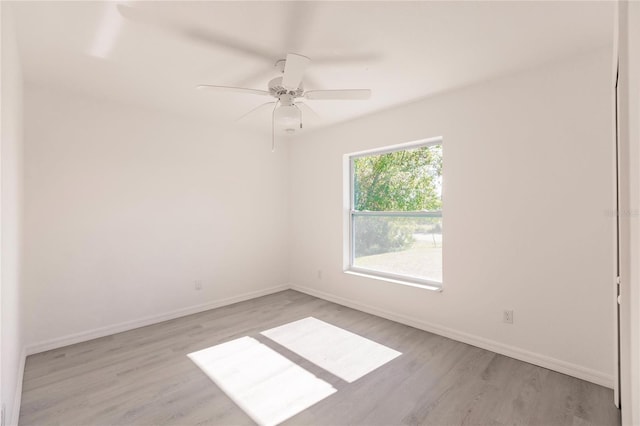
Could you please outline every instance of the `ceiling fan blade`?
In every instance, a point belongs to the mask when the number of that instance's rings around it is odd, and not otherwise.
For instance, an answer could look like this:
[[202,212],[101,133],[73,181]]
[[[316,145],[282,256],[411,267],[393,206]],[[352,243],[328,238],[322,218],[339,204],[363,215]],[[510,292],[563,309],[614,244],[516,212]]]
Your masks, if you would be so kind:
[[210,46],[221,47],[228,49],[234,50],[241,53],[258,58],[266,62],[271,64],[277,56],[277,54],[273,54],[256,47],[224,35],[215,33],[209,29],[184,29],[183,32],[186,36],[195,41],[201,42]]
[[249,74],[240,79],[236,82],[237,86],[253,86],[257,85],[262,86],[266,86],[268,79],[272,78],[275,73],[275,68],[273,64],[270,64],[263,67],[258,67],[257,71],[255,70]]
[[285,88],[294,90],[299,87],[306,69],[310,62],[310,59],[301,55],[288,53],[286,59],[282,84]]
[[210,85],[205,84],[196,86],[199,89],[210,89],[219,91],[234,92],[238,93],[258,95],[265,96],[271,96],[271,93],[267,91],[254,89],[226,86]]
[[264,103],[252,109],[248,112],[239,117],[236,121],[239,121],[246,117],[252,113],[258,110],[267,105],[272,105],[278,102],[274,101],[272,102],[270,102]]
[[365,52],[363,53],[351,53],[344,56],[340,55],[313,56],[314,66],[318,65],[355,64],[353,65],[362,64],[371,64],[380,61],[382,57],[379,53],[371,52]]
[[169,15],[166,11],[150,7],[134,7],[123,4],[119,4],[117,7],[121,16],[128,20],[152,26],[161,29],[168,30],[185,38],[216,48],[220,47],[242,53],[246,55],[258,58],[266,62],[271,64],[278,55],[274,53],[267,52],[257,46],[251,45],[225,35],[213,32],[211,29],[197,28],[189,27],[177,18]]
[[313,117],[313,119],[317,120],[321,119],[318,113],[308,105],[304,103],[300,102],[296,102],[295,106],[296,105],[302,109],[304,115]]
[[285,26],[284,37],[282,45],[289,52],[302,50],[306,45],[306,40],[311,32],[310,29],[317,5],[313,2],[309,1],[292,1],[287,3],[288,13],[287,22]]
[[343,90],[314,90],[305,92],[304,97],[311,100],[363,100],[371,98],[371,90],[367,89],[345,89]]

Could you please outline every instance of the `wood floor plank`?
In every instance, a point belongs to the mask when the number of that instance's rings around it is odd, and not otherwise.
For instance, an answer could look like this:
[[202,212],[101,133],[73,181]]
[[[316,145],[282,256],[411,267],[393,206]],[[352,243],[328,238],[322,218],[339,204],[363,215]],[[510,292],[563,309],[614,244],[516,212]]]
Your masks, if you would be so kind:
[[[621,424],[619,412],[615,407],[611,390],[539,367],[287,289],[279,293],[27,357],[19,425],[78,425],[89,426],[124,425],[252,425],[253,421],[186,356],[190,353],[242,337],[250,336],[333,386],[338,391],[283,423],[290,425],[546,425],[604,426]],[[264,336],[259,332],[310,316],[319,319],[401,352],[400,356],[352,383],[348,383]]]

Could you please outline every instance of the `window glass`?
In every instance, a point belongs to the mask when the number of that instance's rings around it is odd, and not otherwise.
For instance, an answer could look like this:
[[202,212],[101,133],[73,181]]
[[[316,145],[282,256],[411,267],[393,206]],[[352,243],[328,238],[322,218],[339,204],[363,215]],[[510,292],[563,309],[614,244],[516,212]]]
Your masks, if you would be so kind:
[[351,229],[351,269],[421,283],[438,284],[442,282],[442,143],[432,143],[416,147],[351,157],[352,190]]

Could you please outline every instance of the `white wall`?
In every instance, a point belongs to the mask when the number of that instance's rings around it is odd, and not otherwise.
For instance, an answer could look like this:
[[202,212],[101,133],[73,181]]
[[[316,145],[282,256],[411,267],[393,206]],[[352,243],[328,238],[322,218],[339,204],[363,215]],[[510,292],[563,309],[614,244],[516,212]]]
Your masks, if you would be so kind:
[[618,113],[620,197],[620,259],[621,263],[620,346],[621,397],[622,423],[626,425],[640,425],[640,225],[638,221],[640,217],[640,32],[640,3],[620,1],[617,41],[619,65],[618,94]]
[[[599,51],[533,70],[440,95],[308,135],[291,145],[292,197],[291,281],[297,288],[449,336],[612,387],[614,341],[611,296],[613,281],[613,158],[610,49]],[[444,137],[444,289],[441,293],[350,275],[343,273],[343,154],[436,136]],[[514,309],[515,324],[509,326],[501,322],[503,309]],[[317,278],[317,269],[323,269],[322,279]]]
[[[162,319],[168,313],[184,314],[203,303],[200,309],[261,294],[288,282],[287,252],[288,236],[288,152],[285,146],[271,154],[269,138],[158,112],[28,85],[25,89],[25,270],[28,342],[32,352]],[[204,289],[196,292],[193,281],[202,280]]]
[[630,142],[633,146],[634,158],[631,163],[634,170],[633,194],[635,217],[635,225],[633,229],[634,247],[634,259],[633,274],[634,280],[631,295],[632,299],[631,331],[631,383],[630,395],[625,395],[627,404],[623,414],[623,421],[629,416],[631,423],[635,425],[640,425],[640,225],[639,221],[640,217],[640,2],[629,2],[629,31],[628,38],[629,66],[628,70],[629,82],[629,132]]
[[1,79],[0,87],[1,95],[1,133],[0,154],[1,184],[0,211],[1,253],[0,310],[1,314],[0,387],[0,401],[6,407],[5,418],[8,425],[17,420],[17,409],[19,404],[23,355],[23,341],[21,271],[21,227],[22,205],[22,78],[11,12],[6,4],[1,4],[2,40],[1,46],[2,56]]

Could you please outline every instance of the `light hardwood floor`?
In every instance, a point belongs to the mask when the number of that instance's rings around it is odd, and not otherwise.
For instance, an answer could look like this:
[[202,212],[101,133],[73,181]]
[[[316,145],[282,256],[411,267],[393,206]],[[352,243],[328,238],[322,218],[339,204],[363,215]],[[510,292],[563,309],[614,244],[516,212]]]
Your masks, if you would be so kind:
[[[36,425],[251,425],[253,421],[224,394],[186,355],[191,352],[244,336],[253,337],[334,386],[337,392],[284,423],[294,425],[467,425],[504,425],[519,424],[542,425],[620,425],[619,412],[613,404],[612,390],[520,361],[293,291],[288,291],[122,333],[30,356],[26,363],[20,419],[20,426]],[[309,316],[325,321],[402,352],[401,356],[353,383],[347,383],[264,337],[259,332]]]

